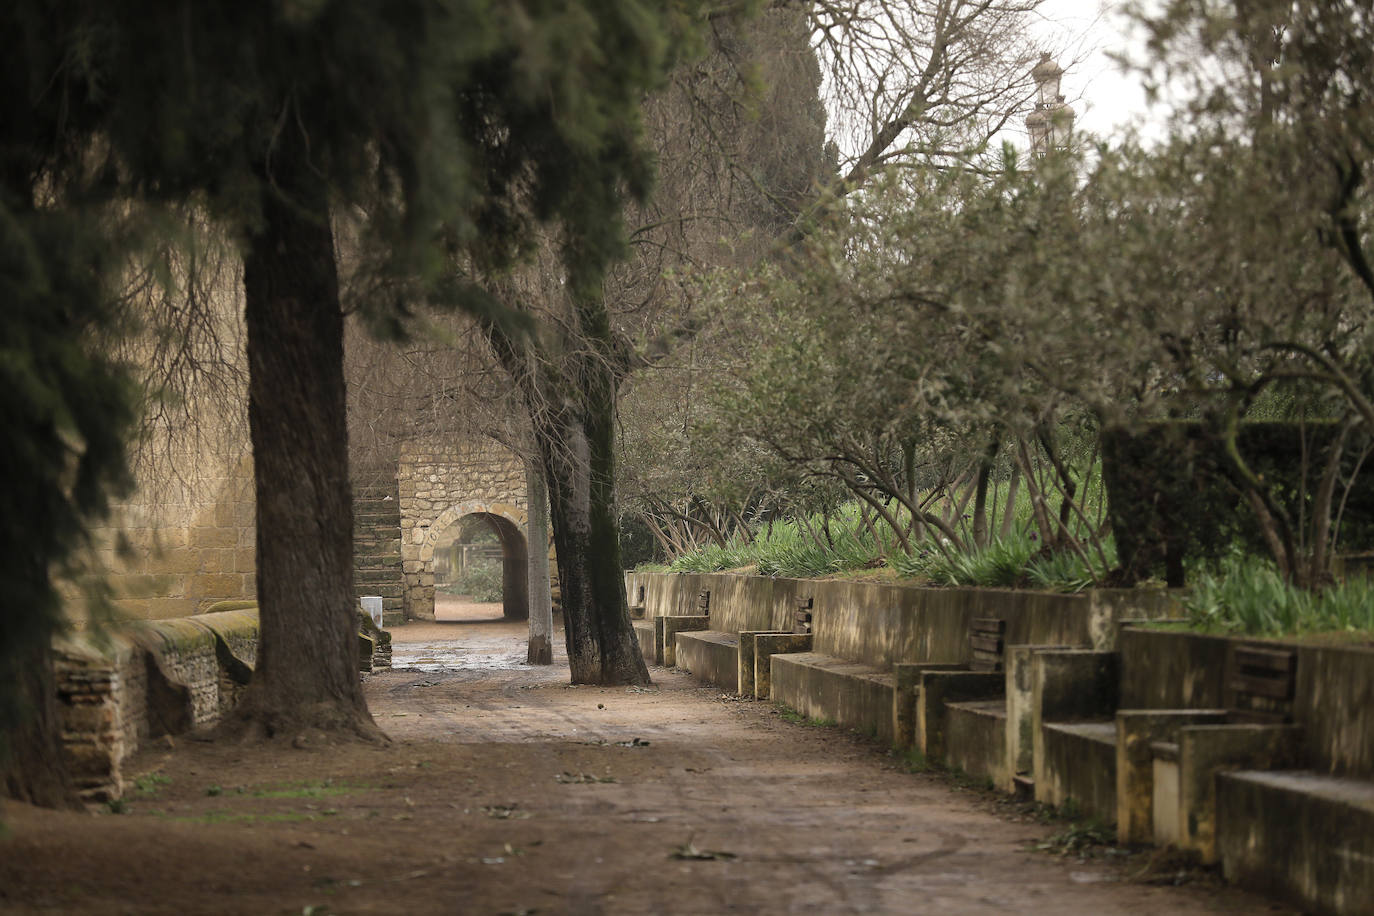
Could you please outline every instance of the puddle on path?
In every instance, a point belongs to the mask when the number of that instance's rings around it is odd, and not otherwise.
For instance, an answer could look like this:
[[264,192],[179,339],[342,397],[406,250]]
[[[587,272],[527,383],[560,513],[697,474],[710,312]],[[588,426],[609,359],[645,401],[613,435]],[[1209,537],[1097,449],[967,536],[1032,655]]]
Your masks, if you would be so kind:
[[495,651],[490,647],[468,647],[456,645],[393,645],[392,670],[414,670],[425,672],[468,670],[528,670],[534,667],[528,664],[524,656],[504,651]]

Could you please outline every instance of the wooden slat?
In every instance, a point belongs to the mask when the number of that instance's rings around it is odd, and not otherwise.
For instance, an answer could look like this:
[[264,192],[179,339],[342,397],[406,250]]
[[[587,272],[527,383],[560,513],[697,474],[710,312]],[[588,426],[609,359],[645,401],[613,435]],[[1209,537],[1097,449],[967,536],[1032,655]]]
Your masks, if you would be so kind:
[[704,609],[708,609],[710,604],[710,590],[702,590],[699,595],[698,606]]
[[813,597],[803,597],[797,599],[797,606],[799,610],[810,610],[813,606]]
[[970,670],[977,672],[996,672],[1001,670],[1001,663],[999,659],[995,658],[982,658],[975,656],[971,661],[970,666]]
[[1265,697],[1281,700],[1292,700],[1294,683],[1291,677],[1283,677],[1279,678],[1239,674],[1232,680],[1231,687],[1238,693]]
[[1003,651],[1003,639],[996,637],[989,637],[972,635],[969,640],[971,648],[976,652],[981,651],[991,653],[997,656],[1001,655]]
[[970,624],[970,630],[975,632],[1002,635],[1005,631],[1006,621],[998,618],[973,618]]
[[1247,673],[1271,672],[1291,675],[1296,666],[1296,654],[1290,650],[1272,650],[1249,647],[1235,647],[1235,657],[1237,668]]

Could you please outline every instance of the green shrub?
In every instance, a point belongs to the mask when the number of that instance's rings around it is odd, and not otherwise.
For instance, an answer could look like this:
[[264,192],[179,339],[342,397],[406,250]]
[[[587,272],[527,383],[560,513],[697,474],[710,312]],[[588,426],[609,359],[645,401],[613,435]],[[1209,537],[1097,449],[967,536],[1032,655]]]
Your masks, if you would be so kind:
[[503,596],[503,565],[499,562],[471,562],[445,591],[452,594],[470,596],[475,602],[491,602],[500,601]]
[[711,543],[675,559],[668,567],[669,571],[703,573],[753,566],[760,575],[792,577],[810,577],[830,575],[849,570],[882,565],[883,559],[900,553],[895,537],[882,521],[874,521],[872,529],[863,523],[859,503],[848,503],[828,519],[828,527],[820,515],[811,516],[806,526],[795,520],[780,520],[759,529],[752,542],[734,541],[723,547]]
[[1267,636],[1297,635],[1302,633],[1341,631],[1352,632],[1374,630],[1374,583],[1362,577],[1314,591],[1298,588],[1284,580],[1271,560],[1261,557],[1234,553],[1203,572],[1184,603],[1193,626],[1205,631]]
[[1053,553],[1036,555],[1027,565],[1026,572],[1029,582],[1033,587],[1048,590],[1075,592],[1088,588],[1102,580],[1116,563],[1116,553],[1113,539],[1108,538],[1103,546],[1106,559],[1105,565],[1091,546],[1084,547],[1088,560],[1071,550],[1063,550]]
[[894,557],[893,566],[903,576],[927,578],[935,584],[951,586],[1013,587],[1022,583],[1028,563],[1036,550],[1036,544],[1028,537],[1013,536],[996,540],[985,548],[963,551],[951,549],[947,556],[932,544],[927,544],[913,556]]

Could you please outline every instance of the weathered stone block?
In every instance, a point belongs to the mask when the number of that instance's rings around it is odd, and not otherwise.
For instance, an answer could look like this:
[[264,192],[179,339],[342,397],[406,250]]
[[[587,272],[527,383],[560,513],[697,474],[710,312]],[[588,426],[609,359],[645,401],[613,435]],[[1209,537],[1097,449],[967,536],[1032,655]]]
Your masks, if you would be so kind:
[[1031,652],[1033,769],[1036,801],[1059,807],[1071,799],[1105,823],[1116,823],[1116,726],[1114,720],[1118,697],[1119,657],[1114,653],[1085,650]]
[[199,572],[206,574],[234,572],[235,568],[234,558],[235,550],[231,548],[208,548],[199,551]]
[[172,593],[182,581],[174,575],[135,574],[117,577],[111,581],[116,596],[121,598],[142,599],[153,598]]
[[1155,790],[1155,754],[1152,747],[1158,742],[1177,742],[1180,727],[1187,725],[1225,722],[1225,709],[1205,710],[1118,710],[1115,716],[1116,732],[1116,771],[1117,829],[1118,841],[1124,844],[1152,843],[1156,835],[1154,820]]
[[1239,771],[1217,775],[1217,846],[1225,877],[1234,883],[1290,900],[1308,912],[1358,916],[1368,915],[1374,896],[1374,782],[1333,777],[1308,771],[1268,772]]
[[894,683],[892,675],[868,666],[813,652],[774,654],[769,657],[772,699],[814,719],[829,720],[887,743],[891,742],[891,717]]
[[892,740],[894,747],[906,749],[917,745],[917,705],[921,687],[921,674],[926,671],[964,670],[959,665],[934,663],[898,663],[893,666],[894,682]]
[[689,616],[665,617],[657,618],[655,622],[657,637],[661,631],[661,641],[656,652],[660,659],[659,663],[667,667],[674,667],[676,663],[676,633],[709,629],[710,616],[693,615]]
[[757,699],[755,689],[755,675],[756,663],[755,636],[760,635],[785,635],[774,631],[741,631],[738,635],[738,647],[736,663],[736,694]]
[[926,670],[920,672],[919,693],[916,703],[916,745],[927,758],[945,764],[948,755],[947,734],[947,703],[955,702],[999,698],[1005,693],[1005,673],[937,670]]
[[654,620],[639,620],[632,623],[642,656],[647,664],[659,664],[656,658]]
[[1024,645],[1006,647],[1004,661],[1006,673],[1006,713],[1007,771],[1005,780],[1000,788],[1008,793],[1015,792],[1014,780],[1017,775],[1033,776],[1034,733],[1032,658],[1036,652],[1069,650],[1069,646],[1045,646]]
[[699,631],[680,632],[676,634],[676,659],[678,666],[687,669],[697,678],[711,684],[734,690],[737,685],[739,648],[739,635],[705,630]]
[[1007,759],[1007,720],[1005,699],[1000,697],[995,699],[945,702],[945,765],[976,779],[987,779],[994,787],[1011,783]]
[[1285,769],[1297,766],[1301,755],[1302,730],[1299,726],[1246,724],[1198,725],[1181,727],[1178,734],[1178,752],[1177,835],[1174,841],[1180,848],[1196,851],[1205,864],[1217,862],[1216,833],[1216,778],[1218,773],[1237,769],[1254,770]]
[[239,538],[239,529],[235,527],[198,527],[191,530],[190,546],[194,548],[230,548],[238,546]]
[[1097,722],[1066,722],[1048,723],[1041,727],[1035,762],[1035,797],[1038,802],[1057,808],[1072,806],[1084,815],[1109,825],[1116,821],[1116,758],[1115,725],[1112,721]]
[[243,578],[238,574],[220,573],[210,574],[193,575],[190,580],[190,596],[194,598],[206,598],[210,597],[223,598],[238,597],[242,592]]
[[771,673],[772,669],[771,659],[773,655],[810,652],[814,643],[814,637],[810,634],[798,634],[788,633],[772,634],[762,633],[756,635],[754,641],[754,686],[753,695],[756,699],[765,700],[772,699]]

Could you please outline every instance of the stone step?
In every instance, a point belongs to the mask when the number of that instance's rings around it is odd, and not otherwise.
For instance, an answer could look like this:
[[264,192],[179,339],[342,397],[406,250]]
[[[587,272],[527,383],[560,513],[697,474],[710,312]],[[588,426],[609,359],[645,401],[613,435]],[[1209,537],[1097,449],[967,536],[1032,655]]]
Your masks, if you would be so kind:
[[355,524],[353,529],[355,536],[383,537],[398,537],[401,530],[399,522],[393,523],[377,523]]
[[363,516],[376,515],[383,516],[398,515],[401,511],[399,501],[393,500],[384,501],[354,502],[353,511],[355,516]]
[[379,535],[368,533],[358,534],[356,532],[353,539],[355,544],[365,544],[371,547],[390,545],[393,550],[398,550],[402,540],[399,534],[394,533],[390,535]]
[[359,598],[366,595],[383,597],[385,609],[387,599],[399,601],[403,598],[404,590],[404,584],[387,584],[359,582],[355,581],[355,592]]
[[398,566],[387,568],[365,568],[355,569],[355,581],[381,582],[402,581],[402,569]]
[[399,539],[394,539],[382,541],[359,541],[355,539],[353,552],[355,557],[367,556],[371,557],[386,556],[397,553],[399,546]]
[[399,555],[402,546],[400,539],[360,539],[354,538],[354,556],[383,557],[390,555]]
[[380,530],[400,530],[400,516],[398,515],[388,517],[384,516],[354,516],[354,531],[375,529]]
[[402,561],[399,555],[367,557],[355,557],[354,564],[355,572],[361,575],[364,571],[380,573],[400,574],[402,567]]
[[394,484],[368,485],[354,486],[352,491],[355,502],[374,501],[382,501],[388,496],[395,500],[398,494],[398,488]]

